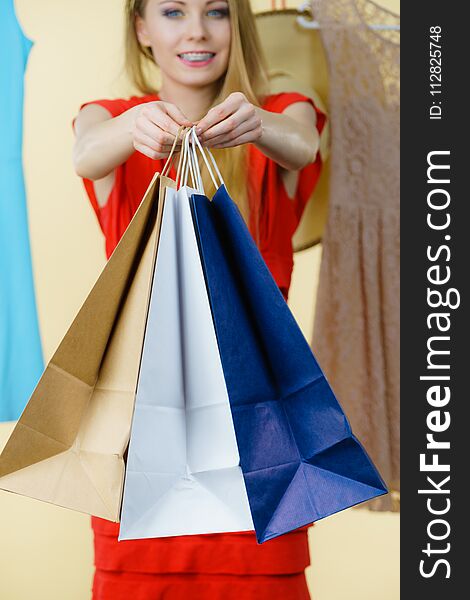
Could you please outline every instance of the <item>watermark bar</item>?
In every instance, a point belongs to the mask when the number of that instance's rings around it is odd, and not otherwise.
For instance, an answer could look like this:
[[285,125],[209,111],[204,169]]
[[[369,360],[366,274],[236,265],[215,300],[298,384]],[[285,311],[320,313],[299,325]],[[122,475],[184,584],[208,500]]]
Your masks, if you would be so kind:
[[470,233],[470,195],[468,189],[470,162],[467,83],[469,68],[468,25],[459,13],[456,3],[447,4],[431,0],[425,3],[402,3],[401,24],[401,355],[402,440],[401,598],[405,600],[455,598],[468,594],[467,538],[470,496],[468,460],[470,456],[469,394],[467,388],[467,377],[470,373],[469,325]]

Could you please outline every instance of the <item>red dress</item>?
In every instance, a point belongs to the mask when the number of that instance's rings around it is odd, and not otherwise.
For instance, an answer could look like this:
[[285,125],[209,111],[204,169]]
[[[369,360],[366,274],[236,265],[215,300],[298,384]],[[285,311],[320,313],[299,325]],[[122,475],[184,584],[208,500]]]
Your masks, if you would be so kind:
[[[309,597],[304,570],[310,564],[306,526],[259,545],[253,532],[196,535],[117,542],[119,524],[92,516],[96,568],[93,586],[93,600],[237,600],[305,600]],[[292,236],[298,224],[306,203],[315,186],[321,171],[321,159],[318,152],[316,161],[300,172],[296,195],[291,199],[287,195],[276,164],[251,145],[248,152],[251,218],[250,229],[270,270],[286,298],[290,284],[293,265]],[[119,241],[138,206],[155,172],[162,169],[163,161],[155,161],[136,151],[125,163],[117,168],[115,183],[104,207],[99,208],[92,181],[84,179],[84,185],[105,237],[108,258]],[[115,117],[136,104],[158,100],[156,95],[122,99],[93,101],[104,107]],[[284,93],[267,97],[263,109],[279,113],[292,103],[311,100],[297,93]],[[326,117],[315,105],[318,129],[321,134]]]

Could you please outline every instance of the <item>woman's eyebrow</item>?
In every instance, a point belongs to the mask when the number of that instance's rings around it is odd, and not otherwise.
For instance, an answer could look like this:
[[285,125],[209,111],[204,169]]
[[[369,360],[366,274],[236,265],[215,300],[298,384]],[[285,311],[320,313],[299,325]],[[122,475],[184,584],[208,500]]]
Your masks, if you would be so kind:
[[[167,3],[170,3],[182,5],[186,5],[186,2],[179,0],[161,0],[160,4],[158,5],[163,5]],[[208,0],[205,5],[209,5],[218,2],[222,1],[220,0]],[[228,4],[227,0],[223,0],[223,4]]]
[[[160,0],[162,1],[158,4],[162,5],[166,3],[170,3],[184,5],[186,4],[186,2],[179,0]],[[220,2],[222,0],[209,0],[205,3],[208,5],[216,2]],[[224,4],[228,4],[227,0],[223,0]]]

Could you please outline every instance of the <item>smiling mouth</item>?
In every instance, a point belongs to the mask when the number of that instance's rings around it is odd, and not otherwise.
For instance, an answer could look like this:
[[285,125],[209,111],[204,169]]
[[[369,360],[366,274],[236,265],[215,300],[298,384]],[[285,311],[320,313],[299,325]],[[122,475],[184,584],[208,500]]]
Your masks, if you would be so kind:
[[211,60],[215,57],[215,53],[209,52],[186,52],[188,53],[182,53],[178,54],[179,58],[186,62],[193,63],[205,63]]

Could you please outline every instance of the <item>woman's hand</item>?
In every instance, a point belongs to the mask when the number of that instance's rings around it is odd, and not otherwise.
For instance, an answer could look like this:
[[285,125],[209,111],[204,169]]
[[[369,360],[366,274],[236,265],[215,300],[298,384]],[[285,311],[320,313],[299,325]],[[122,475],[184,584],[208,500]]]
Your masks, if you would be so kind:
[[[180,126],[192,126],[193,124],[175,105],[167,102],[159,101],[153,101],[147,103],[141,104],[131,109],[133,111],[133,145],[136,150],[154,160],[165,158],[169,155]],[[182,145],[178,140],[177,149]]]
[[257,107],[248,101],[244,94],[240,92],[233,92],[221,103],[211,108],[205,116],[198,122],[196,132],[200,141],[205,146],[216,148],[226,148],[254,142],[260,139],[263,131],[261,117]]

